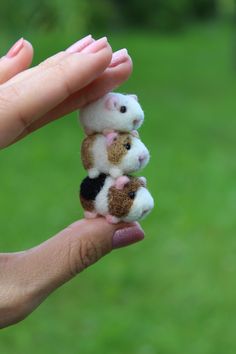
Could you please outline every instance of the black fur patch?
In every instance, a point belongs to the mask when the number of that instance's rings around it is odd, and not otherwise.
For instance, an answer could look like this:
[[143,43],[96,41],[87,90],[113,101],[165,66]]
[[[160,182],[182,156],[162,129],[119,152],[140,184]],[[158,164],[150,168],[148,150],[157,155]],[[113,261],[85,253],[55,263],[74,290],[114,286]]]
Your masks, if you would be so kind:
[[92,178],[87,177],[83,180],[80,186],[80,196],[87,200],[95,200],[95,199],[97,195],[101,190],[105,182],[105,180],[107,176],[106,174],[101,174],[96,178],[90,179]]

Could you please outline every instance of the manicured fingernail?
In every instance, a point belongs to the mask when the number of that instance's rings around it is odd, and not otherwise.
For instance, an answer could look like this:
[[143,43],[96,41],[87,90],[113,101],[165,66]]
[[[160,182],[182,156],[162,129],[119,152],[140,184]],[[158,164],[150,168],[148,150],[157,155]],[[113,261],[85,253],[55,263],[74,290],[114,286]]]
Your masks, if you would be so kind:
[[95,53],[102,49],[106,46],[107,46],[107,37],[104,37],[92,43],[80,52],[85,53]]
[[22,38],[20,38],[10,49],[7,53],[6,56],[8,58],[12,58],[16,56],[20,51],[23,47],[24,43],[24,39]]
[[112,248],[114,249],[127,246],[131,244],[135,243],[143,239],[144,237],[144,233],[142,229],[138,226],[134,226],[130,227],[117,230],[114,234],[113,236],[112,243]]
[[93,36],[89,35],[85,37],[73,44],[65,50],[67,51],[65,52],[72,53],[78,52],[80,51],[95,41],[92,37]]
[[125,49],[122,49],[114,53],[113,54],[111,62],[109,66],[110,67],[114,67],[124,62],[128,59],[128,53],[127,49],[123,48]]

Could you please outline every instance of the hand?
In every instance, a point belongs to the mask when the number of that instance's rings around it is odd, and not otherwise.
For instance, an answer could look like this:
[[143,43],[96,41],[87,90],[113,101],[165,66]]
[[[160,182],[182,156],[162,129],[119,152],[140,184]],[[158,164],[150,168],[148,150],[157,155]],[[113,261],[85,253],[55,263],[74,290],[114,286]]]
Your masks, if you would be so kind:
[[[105,38],[95,41],[91,36],[87,36],[66,50],[56,54],[33,68],[27,69],[32,61],[33,51],[31,44],[23,39],[19,40],[0,62],[0,146],[5,147],[46,124],[74,110],[112,90],[128,78],[132,69],[132,62],[125,49],[113,54],[110,46]],[[55,236],[38,246],[23,252],[4,254],[0,254],[0,328],[4,327],[22,320],[30,313],[55,289],[95,262],[113,249],[124,246],[141,240],[144,236],[143,232],[137,223],[112,225],[108,224],[103,217],[92,220],[80,220],[69,226]]]

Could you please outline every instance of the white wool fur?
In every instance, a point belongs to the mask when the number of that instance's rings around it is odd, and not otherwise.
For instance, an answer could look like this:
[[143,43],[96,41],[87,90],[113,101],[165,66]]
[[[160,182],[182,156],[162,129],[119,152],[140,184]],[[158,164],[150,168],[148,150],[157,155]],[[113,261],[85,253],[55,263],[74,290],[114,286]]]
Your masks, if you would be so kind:
[[108,205],[108,191],[110,187],[114,184],[114,180],[113,178],[108,176],[105,181],[104,185],[100,192],[98,194],[95,200],[95,210],[98,214],[106,216],[109,212]]
[[142,187],[140,187],[137,192],[132,206],[128,215],[122,219],[123,221],[128,222],[132,222],[137,220],[142,219],[149,213],[154,206],[154,201],[150,193],[146,188]]
[[[136,99],[131,95],[126,95],[112,92],[107,94],[101,98],[89,104],[80,110],[80,121],[87,134],[91,134],[97,132],[102,132],[107,129],[115,130],[125,132],[129,132],[135,130],[139,128],[143,122],[144,118],[144,113],[140,105]],[[111,109],[107,108],[106,104],[106,100],[113,97],[116,102],[116,106]],[[124,106],[128,109],[125,113],[120,113],[120,106]],[[138,123],[133,121],[137,121],[138,119]]]
[[[124,174],[128,174],[137,171],[146,166],[149,160],[150,156],[148,150],[139,138],[130,135],[131,141],[131,146],[130,150],[127,150],[120,163],[116,165],[112,164],[108,159],[106,139],[103,135],[97,134],[96,138],[93,143],[91,151],[94,163],[92,168],[88,170],[89,177],[93,178],[97,177],[100,173],[104,173],[109,174],[113,177],[116,178]],[[140,161],[140,157],[144,157],[142,161]]]

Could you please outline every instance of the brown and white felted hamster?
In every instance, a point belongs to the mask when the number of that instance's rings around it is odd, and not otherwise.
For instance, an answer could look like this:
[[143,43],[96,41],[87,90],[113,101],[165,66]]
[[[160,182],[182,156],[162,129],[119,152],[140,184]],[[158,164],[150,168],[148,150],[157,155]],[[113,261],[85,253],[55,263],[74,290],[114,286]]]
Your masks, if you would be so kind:
[[80,198],[82,206],[85,209],[85,218],[94,218],[100,215],[104,216],[109,223],[117,223],[121,221],[130,222],[138,220],[143,218],[150,212],[154,205],[153,199],[146,187],[146,179],[142,177],[122,176],[116,179],[113,178],[104,174],[100,174],[97,178],[92,178],[86,177],[82,182],[80,188]]
[[142,125],[144,118],[144,113],[139,103],[136,95],[132,95],[110,92],[104,96],[80,109],[80,121],[87,135],[91,135],[95,133],[101,133],[106,134],[107,131],[111,131],[130,132],[137,129]]
[[87,170],[90,178],[98,177],[100,173],[110,174],[114,178],[137,171],[146,166],[150,157],[148,150],[139,138],[128,133],[120,133],[114,132],[107,135],[97,134],[91,135],[85,138],[82,144],[81,151],[81,156],[84,168]]

